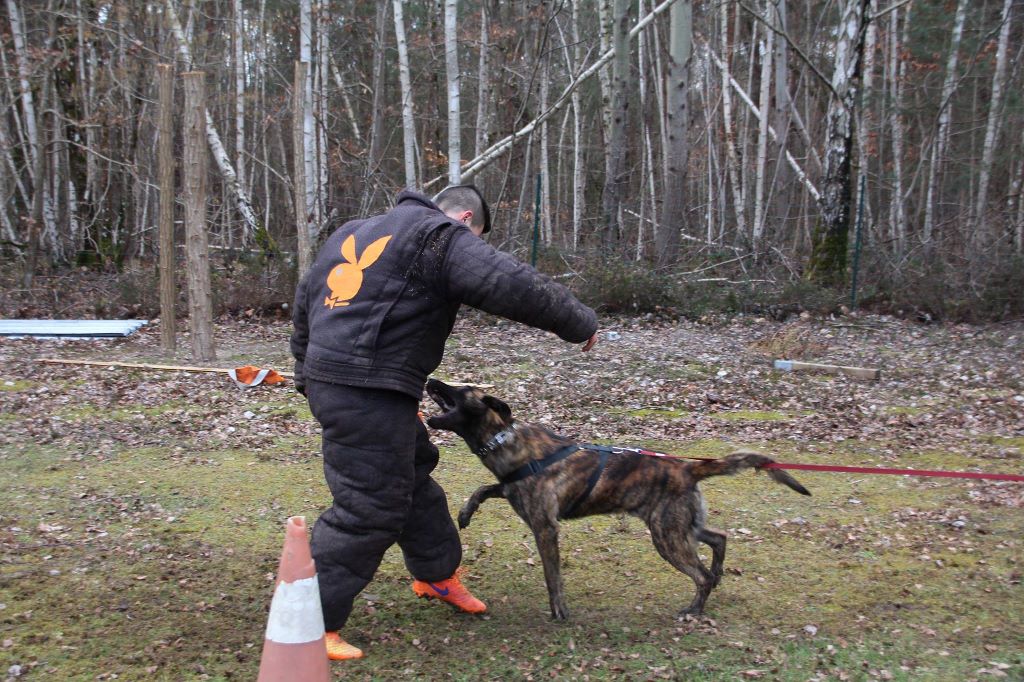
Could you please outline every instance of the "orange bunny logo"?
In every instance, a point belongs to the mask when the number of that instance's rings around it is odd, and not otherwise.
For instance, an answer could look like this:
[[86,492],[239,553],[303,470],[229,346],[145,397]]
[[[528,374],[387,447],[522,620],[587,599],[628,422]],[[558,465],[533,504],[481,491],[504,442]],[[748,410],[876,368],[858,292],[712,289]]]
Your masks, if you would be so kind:
[[341,245],[341,254],[345,262],[333,267],[327,278],[327,284],[331,291],[331,295],[325,297],[324,305],[332,309],[339,306],[347,306],[350,300],[357,294],[363,283],[363,271],[374,263],[381,255],[391,236],[385,236],[373,242],[364,249],[360,257],[356,258],[356,247],[354,235],[349,235]]

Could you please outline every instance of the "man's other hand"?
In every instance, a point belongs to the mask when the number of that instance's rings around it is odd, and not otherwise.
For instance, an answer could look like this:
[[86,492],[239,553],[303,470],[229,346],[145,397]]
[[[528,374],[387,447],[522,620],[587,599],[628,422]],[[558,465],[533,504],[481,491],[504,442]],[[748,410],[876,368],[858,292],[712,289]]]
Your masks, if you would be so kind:
[[598,341],[598,336],[596,332],[584,345],[582,348],[582,352],[586,352],[590,350]]

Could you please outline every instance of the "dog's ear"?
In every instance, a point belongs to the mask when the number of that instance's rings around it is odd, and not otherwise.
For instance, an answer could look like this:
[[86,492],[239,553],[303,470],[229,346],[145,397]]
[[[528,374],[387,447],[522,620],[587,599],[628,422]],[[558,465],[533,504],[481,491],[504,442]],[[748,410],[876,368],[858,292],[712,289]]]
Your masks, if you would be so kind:
[[462,406],[465,412],[472,415],[481,415],[486,412],[487,406],[482,400],[475,395],[471,394],[466,396]]
[[510,407],[505,403],[499,399],[489,395],[485,395],[483,399],[484,404],[498,414],[505,423],[511,422],[512,414]]

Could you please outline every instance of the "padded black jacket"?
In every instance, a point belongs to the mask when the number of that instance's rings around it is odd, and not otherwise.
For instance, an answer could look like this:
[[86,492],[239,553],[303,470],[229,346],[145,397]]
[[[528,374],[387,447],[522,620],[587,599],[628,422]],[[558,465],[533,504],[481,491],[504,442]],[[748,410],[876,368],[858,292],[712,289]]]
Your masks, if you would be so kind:
[[307,378],[331,383],[396,390],[420,399],[426,378],[439,365],[461,303],[553,333],[568,342],[583,343],[597,331],[596,313],[578,301],[566,288],[473,235],[465,225],[446,216],[435,204],[420,194],[407,191],[399,194],[396,207],[384,215],[345,223],[328,238],[296,292],[291,350],[296,360],[295,381],[301,391]]

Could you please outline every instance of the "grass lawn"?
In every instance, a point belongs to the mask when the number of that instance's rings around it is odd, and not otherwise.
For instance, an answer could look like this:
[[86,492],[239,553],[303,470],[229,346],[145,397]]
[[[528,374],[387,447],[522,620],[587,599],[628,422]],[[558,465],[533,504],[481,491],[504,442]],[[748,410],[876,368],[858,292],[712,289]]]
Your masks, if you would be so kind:
[[[367,652],[365,659],[332,666],[337,679],[450,679],[949,680],[1024,679],[1024,600],[1021,593],[1023,509],[1003,499],[1021,484],[794,472],[815,496],[808,499],[751,472],[704,483],[711,525],[729,532],[725,578],[711,596],[703,619],[678,621],[674,616],[692,598],[692,582],[658,557],[641,522],[631,518],[597,517],[564,523],[561,543],[570,620],[550,622],[542,571],[531,534],[502,499],[485,502],[462,537],[468,585],[490,606],[487,616],[470,616],[413,596],[399,550],[393,548],[358,603],[344,634]],[[329,499],[322,477],[317,435],[303,400],[284,387],[238,392],[207,376],[169,374],[153,376],[89,369],[74,380],[62,380],[42,369],[0,392],[4,414],[0,428],[0,673],[17,679],[98,680],[254,680],[285,522],[291,514],[314,520]],[[665,424],[701,411],[696,400],[666,416],[574,398],[581,415],[567,426],[618,421],[619,431],[585,435],[682,454],[721,455],[738,445],[757,447],[783,461],[895,464],[884,454],[898,451],[898,466],[1019,472],[1022,441],[1013,429],[970,435],[946,447],[910,448],[899,436],[830,442],[819,436],[800,442],[778,436],[816,421],[828,405],[787,404],[789,423],[753,400],[741,405],[743,420],[707,419],[705,437],[681,437]],[[492,479],[462,444],[442,436],[437,479],[448,492],[453,514],[474,488]],[[512,378],[495,390],[514,405],[526,395]],[[536,403],[525,410],[535,418],[558,408]],[[873,411],[881,421],[921,417]],[[1003,454],[968,461],[966,451]]]
[[[878,477],[854,481],[834,475],[799,472],[815,496],[807,500],[752,473],[704,484],[713,524],[730,532],[726,577],[708,601],[707,619],[685,623],[673,616],[691,597],[692,583],[657,557],[642,522],[602,516],[565,524],[562,543],[571,619],[565,624],[549,622],[542,570],[529,532],[502,500],[487,502],[463,535],[470,586],[490,605],[489,616],[473,618],[413,597],[397,547],[388,553],[377,577],[360,599],[345,634],[367,650],[366,659],[333,667],[343,677],[498,678],[532,676],[733,679],[740,677],[801,680],[823,673],[837,678],[968,679],[1000,663],[1021,671],[1020,511],[1006,508],[965,509],[964,484]],[[4,664],[20,664],[26,675],[71,679],[251,679],[256,671],[284,518],[291,513],[315,517],[326,500],[317,457],[275,459],[232,450],[181,454],[165,448],[127,448],[101,460],[43,446],[4,449],[0,470],[8,483],[2,491],[4,564],[0,565],[0,593]],[[437,476],[456,506],[488,475],[464,447],[445,448]],[[943,463],[935,453],[928,466]]]

